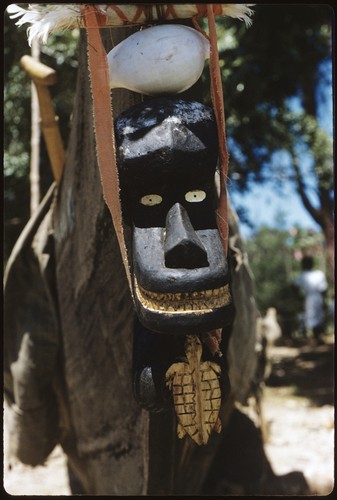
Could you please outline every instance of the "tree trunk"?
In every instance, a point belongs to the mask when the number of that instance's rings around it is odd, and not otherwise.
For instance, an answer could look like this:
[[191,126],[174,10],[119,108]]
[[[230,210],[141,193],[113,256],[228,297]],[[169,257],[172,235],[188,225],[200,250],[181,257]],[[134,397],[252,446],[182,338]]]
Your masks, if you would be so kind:
[[335,245],[334,230],[334,225],[331,217],[329,212],[328,212],[322,208],[322,218],[323,222],[322,226],[326,244],[327,263],[329,268],[328,278],[332,286],[334,286],[334,271],[335,253],[334,249]]
[[330,196],[329,191],[323,188],[320,188],[318,194],[320,204],[319,208],[314,207],[306,193],[305,186],[301,173],[298,161],[294,153],[292,156],[295,173],[297,191],[305,208],[316,223],[321,227],[326,243],[326,260],[329,270],[328,277],[332,285],[334,285],[334,235],[333,212],[333,205]]
[[[55,386],[60,411],[61,429],[61,444],[68,455],[71,466],[83,484],[86,493],[115,495],[198,494],[210,468],[216,452],[222,441],[222,435],[213,433],[207,446],[198,447],[189,439],[177,440],[174,410],[151,415],[138,406],[133,396],[132,385],[132,348],[134,324],[133,305],[110,214],[104,202],[95,152],[91,100],[87,68],[85,39],[81,39],[78,82],[71,138],[63,177],[54,214],[56,281],[62,343],[62,358]],[[244,401],[255,373],[255,329],[256,309],[252,293],[251,278],[243,259],[233,279],[233,296],[240,308],[234,327],[228,352],[233,395],[223,404],[221,411],[223,426],[228,422],[235,400]],[[140,95],[116,89],[113,93],[114,117],[140,100]],[[104,32],[108,39],[111,35],[114,44],[132,33],[129,27]],[[243,255],[240,240],[234,239],[235,255]],[[237,221],[232,217],[232,227],[237,232]]]

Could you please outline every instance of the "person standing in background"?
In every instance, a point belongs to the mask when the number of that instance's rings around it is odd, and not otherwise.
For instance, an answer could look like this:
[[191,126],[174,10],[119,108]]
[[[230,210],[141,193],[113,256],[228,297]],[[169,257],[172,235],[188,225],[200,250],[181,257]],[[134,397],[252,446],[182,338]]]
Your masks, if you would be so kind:
[[322,336],[325,331],[325,309],[324,296],[328,286],[326,278],[323,272],[320,270],[313,269],[314,265],[313,257],[309,256],[304,256],[301,263],[302,267],[302,273],[295,279],[294,284],[300,288],[303,292],[305,297],[304,308],[304,322],[307,334],[310,329],[313,333],[313,336],[316,341],[320,341]]

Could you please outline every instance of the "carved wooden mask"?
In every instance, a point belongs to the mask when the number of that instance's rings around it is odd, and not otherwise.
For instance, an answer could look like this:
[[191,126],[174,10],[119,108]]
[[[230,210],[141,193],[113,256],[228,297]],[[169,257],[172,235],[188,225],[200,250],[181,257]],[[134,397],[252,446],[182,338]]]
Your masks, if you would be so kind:
[[126,224],[132,227],[133,240],[132,257],[132,277],[137,312],[140,320],[147,329],[162,333],[199,334],[228,324],[233,318],[233,309],[229,285],[229,274],[227,261],[217,227],[215,213],[217,202],[214,178],[218,154],[217,130],[212,109],[200,103],[171,98],[156,98],[132,107],[120,115],[116,122],[117,157],[120,179],[123,217]]

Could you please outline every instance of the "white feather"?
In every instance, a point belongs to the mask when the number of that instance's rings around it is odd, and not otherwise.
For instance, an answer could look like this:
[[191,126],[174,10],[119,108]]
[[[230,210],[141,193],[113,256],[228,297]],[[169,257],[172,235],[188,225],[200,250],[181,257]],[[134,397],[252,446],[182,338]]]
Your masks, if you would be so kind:
[[251,15],[252,16],[253,15],[253,11],[250,7],[254,6],[256,4],[224,4],[223,7],[223,14],[233,18],[236,18],[240,20],[245,22],[246,26],[249,27],[252,23]]
[[[7,11],[11,19],[15,19],[19,18],[16,24],[19,27],[27,23],[31,25],[27,30],[29,46],[35,37],[45,44],[47,41],[49,33],[54,31],[77,27],[83,27],[81,15],[81,4],[64,4],[33,4],[28,6],[28,10],[22,8],[15,4],[12,4],[7,7]],[[238,19],[245,22],[246,26],[250,26],[252,22],[250,17],[254,14],[251,8],[254,4],[221,4],[222,8],[222,15]],[[106,14],[109,4],[99,4],[98,7],[102,14]],[[117,7],[125,10],[136,7],[132,4],[122,4]],[[182,14],[186,9],[187,5],[182,4],[181,6],[175,5],[176,10],[182,9]],[[123,25],[116,13],[116,18],[113,25]],[[188,6],[193,9],[193,3]]]
[[33,39],[36,38],[43,43],[47,43],[49,33],[56,30],[63,30],[75,25],[80,21],[80,4],[64,4],[42,5],[38,4],[28,5],[28,11],[14,4],[12,4],[7,7],[7,11],[11,19],[21,17],[15,24],[19,27],[27,23],[31,25],[27,30],[29,46],[31,44]]

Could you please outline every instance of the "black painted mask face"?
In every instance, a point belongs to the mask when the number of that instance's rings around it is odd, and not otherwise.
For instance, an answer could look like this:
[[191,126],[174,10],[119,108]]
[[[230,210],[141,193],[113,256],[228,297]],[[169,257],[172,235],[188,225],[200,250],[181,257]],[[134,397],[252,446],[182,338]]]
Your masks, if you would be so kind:
[[162,333],[201,333],[223,326],[231,321],[233,314],[229,284],[228,267],[215,219],[216,201],[214,178],[218,153],[217,132],[212,110],[202,104],[175,99],[155,99],[136,106],[121,114],[116,123],[116,130],[123,213],[125,222],[133,228],[133,283],[137,312],[140,320],[148,329]]

